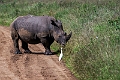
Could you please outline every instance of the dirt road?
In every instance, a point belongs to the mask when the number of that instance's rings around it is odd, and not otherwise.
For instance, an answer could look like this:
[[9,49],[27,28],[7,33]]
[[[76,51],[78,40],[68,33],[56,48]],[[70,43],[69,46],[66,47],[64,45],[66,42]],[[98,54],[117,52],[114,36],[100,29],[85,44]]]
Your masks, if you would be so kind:
[[43,46],[39,44],[35,45],[29,45],[30,50],[36,53],[30,54],[24,54],[26,53],[20,54],[14,54],[13,51],[13,44],[10,35],[10,28],[8,27],[1,27],[0,25],[0,80],[76,80],[75,78],[68,69],[67,69],[62,61],[59,62],[58,59],[59,58],[55,55],[45,55],[41,52],[44,52],[44,48]]

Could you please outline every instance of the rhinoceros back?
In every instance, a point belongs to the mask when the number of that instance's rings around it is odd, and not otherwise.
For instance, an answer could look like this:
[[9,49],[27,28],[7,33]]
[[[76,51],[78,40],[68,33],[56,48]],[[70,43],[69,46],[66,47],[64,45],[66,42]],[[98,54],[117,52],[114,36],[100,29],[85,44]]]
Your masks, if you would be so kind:
[[27,15],[29,16],[18,17],[14,22],[14,28],[17,30],[23,28],[26,30],[28,30],[30,32],[37,32],[35,33],[41,32],[45,30],[49,30],[47,29],[49,25],[48,22],[47,16],[37,16]]

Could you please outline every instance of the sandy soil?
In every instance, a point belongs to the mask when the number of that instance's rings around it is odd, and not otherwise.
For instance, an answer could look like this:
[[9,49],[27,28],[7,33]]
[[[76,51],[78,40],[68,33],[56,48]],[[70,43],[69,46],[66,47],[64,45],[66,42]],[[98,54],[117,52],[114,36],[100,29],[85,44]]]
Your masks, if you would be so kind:
[[10,28],[8,27],[4,27],[0,26],[0,80],[76,80],[76,79],[71,73],[71,72],[67,69],[62,61],[58,61],[58,57],[55,55],[45,55],[43,54],[44,50],[44,48],[41,44],[33,45],[29,45],[30,50],[34,52],[35,53],[29,54],[24,54],[26,53],[20,54],[14,54],[13,51],[13,44],[10,35]]

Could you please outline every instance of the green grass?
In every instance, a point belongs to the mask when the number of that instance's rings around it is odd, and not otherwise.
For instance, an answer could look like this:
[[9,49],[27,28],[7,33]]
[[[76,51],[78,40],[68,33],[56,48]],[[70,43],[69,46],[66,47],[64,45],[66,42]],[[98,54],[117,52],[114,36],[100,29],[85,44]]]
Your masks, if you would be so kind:
[[[62,1],[56,0],[57,1],[51,0],[53,1],[44,0],[38,1],[40,0],[30,0],[32,1],[26,0],[15,0],[8,1],[10,0],[4,0],[4,1],[0,3],[0,25],[9,26],[12,21],[17,17],[19,16],[31,14],[34,15],[49,15],[61,20],[63,24],[65,30],[68,34],[71,30],[73,34],[70,40],[67,44],[65,48],[63,50],[64,55],[63,59],[67,66],[79,80],[120,80],[120,75],[119,77],[120,71],[120,5],[119,0],[102,0],[98,1],[94,0],[76,0],[72,2],[71,0],[66,0]],[[59,48],[59,44],[55,43],[51,46],[52,50],[57,51]]]

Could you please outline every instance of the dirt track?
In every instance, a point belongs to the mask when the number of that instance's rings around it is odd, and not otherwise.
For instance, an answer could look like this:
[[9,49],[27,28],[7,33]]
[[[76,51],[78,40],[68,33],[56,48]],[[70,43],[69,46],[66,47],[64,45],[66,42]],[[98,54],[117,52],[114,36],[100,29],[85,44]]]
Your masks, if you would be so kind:
[[41,52],[44,52],[44,50],[43,46],[39,44],[35,45],[29,45],[30,50],[36,53],[30,54],[24,54],[26,53],[20,54],[14,54],[13,51],[13,46],[12,41],[10,35],[10,28],[8,27],[1,27],[0,25],[0,80],[76,80],[75,78],[68,69],[67,69],[62,61],[59,62],[58,59],[59,58],[55,55],[45,55]]

